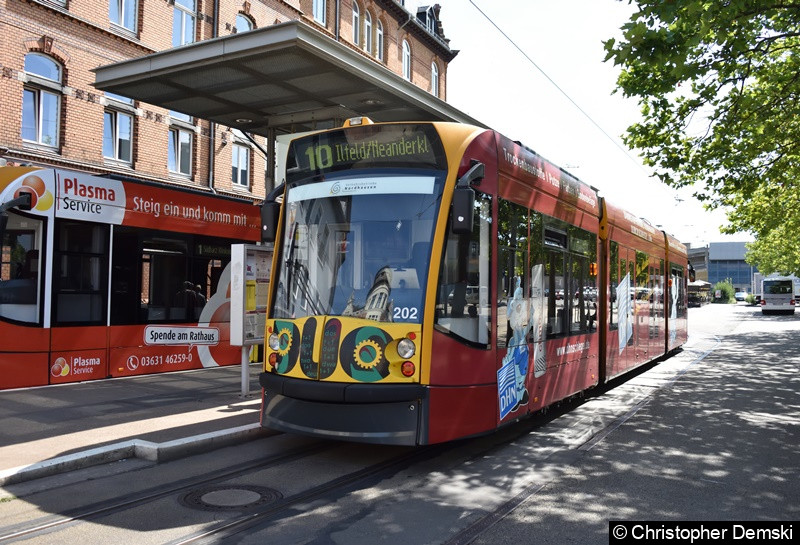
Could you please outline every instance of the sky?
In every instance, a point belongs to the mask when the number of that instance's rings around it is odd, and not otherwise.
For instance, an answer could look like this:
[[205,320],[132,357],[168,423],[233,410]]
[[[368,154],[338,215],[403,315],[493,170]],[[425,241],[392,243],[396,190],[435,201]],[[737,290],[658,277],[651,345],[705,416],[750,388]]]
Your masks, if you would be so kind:
[[[640,119],[638,103],[613,92],[619,71],[611,62],[604,62],[603,40],[621,36],[620,28],[634,11],[627,0],[433,0],[441,6],[440,19],[451,48],[459,52],[447,69],[447,102],[513,140],[517,140],[597,189],[610,201],[662,228],[682,241],[697,247],[712,242],[753,240],[749,234],[722,235],[718,227],[726,222],[724,211],[708,212],[692,197],[689,189],[675,190],[659,182],[642,163],[636,151],[627,150],[620,137],[628,126]],[[406,0],[406,8],[415,13],[417,5],[430,5],[434,2]]]

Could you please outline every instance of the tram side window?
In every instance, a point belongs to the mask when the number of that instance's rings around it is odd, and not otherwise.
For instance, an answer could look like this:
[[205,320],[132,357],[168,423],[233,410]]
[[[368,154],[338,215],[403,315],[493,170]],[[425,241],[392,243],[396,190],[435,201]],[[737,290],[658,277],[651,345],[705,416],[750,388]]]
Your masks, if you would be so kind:
[[498,306],[496,343],[498,348],[504,348],[525,342],[529,320],[529,302],[525,294],[529,293],[529,279],[527,275],[528,263],[528,209],[501,199],[498,202],[498,225],[497,296]]
[[106,289],[108,274],[108,227],[103,225],[66,220],[56,221],[55,227],[56,237],[54,252],[54,269],[53,273],[54,285],[54,322],[59,325],[101,325],[105,323],[106,297]]
[[[620,314],[625,311],[630,312],[632,300],[634,296],[632,292],[632,285],[631,278],[629,274],[627,260],[622,257],[619,261],[619,271],[620,281],[618,285],[618,299],[621,299],[621,297],[626,296],[628,300],[624,305],[621,305]],[[623,253],[627,255],[627,253],[623,247]]]
[[572,299],[571,303],[570,320],[570,333],[587,332],[590,330],[590,318],[592,322],[591,326],[594,327],[594,302],[592,301],[591,286],[589,272],[589,264],[587,258],[583,256],[569,255],[569,261],[570,265],[569,278],[570,287],[569,292]]
[[473,229],[471,235],[459,235],[449,234],[447,238],[438,281],[434,322],[437,329],[472,344],[487,348],[489,344],[491,307],[489,296],[490,292],[491,232],[492,219],[491,214],[492,207],[491,196],[477,192],[476,196]]
[[528,244],[530,256],[529,265],[530,278],[529,283],[530,289],[529,293],[532,325],[528,335],[528,342],[544,342],[546,333],[547,297],[546,298],[547,288],[545,280],[545,253],[543,243],[543,214],[531,210],[529,221],[529,239]]
[[569,232],[570,254],[569,253],[570,269],[571,298],[570,333],[587,333],[597,329],[597,282],[596,278],[597,268],[597,259],[596,236],[588,232],[570,225]]
[[672,312],[672,305],[675,305],[675,317],[680,318],[686,318],[687,314],[687,308],[684,300],[685,296],[684,290],[686,289],[684,279],[685,272],[683,267],[677,265],[671,264],[671,277],[669,281],[670,295],[670,312]]
[[230,241],[171,233],[167,234],[119,227],[115,230],[112,283],[111,287],[112,303],[111,321],[114,325],[158,323],[198,322],[209,299],[213,296],[224,268],[230,260]]
[[141,258],[139,247],[139,230],[120,226],[114,228],[113,244],[111,290],[111,325],[129,325],[141,323],[139,317],[140,310],[139,269]]
[[619,268],[619,247],[617,242],[610,242],[609,273],[609,327],[610,330],[617,330],[619,322],[619,307],[617,299],[617,288],[620,281]]
[[635,291],[637,303],[637,307],[649,303],[651,296],[649,284],[650,275],[648,275],[649,259],[649,255],[643,252],[636,251],[636,266],[635,287]]
[[664,261],[663,259],[658,262],[658,267],[651,267],[651,279],[653,291],[653,296],[652,301],[654,305],[654,309],[653,313],[656,318],[664,318],[664,304],[665,302],[663,281],[664,271]]
[[13,213],[9,213],[8,224],[3,236],[0,254],[0,314],[3,318],[32,323],[39,321],[41,273],[40,269],[42,261],[39,257],[42,221],[21,216]]
[[597,284],[596,280],[597,264],[596,235],[552,218],[548,218],[544,230],[545,264],[545,292],[547,296],[547,337],[593,332],[597,327]]
[[544,264],[545,280],[545,292],[547,296],[547,321],[546,334],[549,338],[566,334],[566,314],[567,304],[566,300],[565,263],[567,243],[567,233],[550,227],[545,227],[544,232],[545,260]]

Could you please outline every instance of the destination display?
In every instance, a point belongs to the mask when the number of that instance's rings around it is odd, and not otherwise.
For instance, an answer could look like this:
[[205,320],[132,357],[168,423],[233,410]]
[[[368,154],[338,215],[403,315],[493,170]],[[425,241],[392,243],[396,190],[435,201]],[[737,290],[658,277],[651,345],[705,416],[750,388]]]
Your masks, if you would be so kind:
[[438,134],[432,125],[419,125],[399,124],[378,126],[368,125],[356,129],[350,128],[345,131],[335,131],[307,136],[293,141],[290,148],[287,172],[287,182],[293,182],[330,172],[361,168],[387,167],[443,170],[447,168],[445,155]]

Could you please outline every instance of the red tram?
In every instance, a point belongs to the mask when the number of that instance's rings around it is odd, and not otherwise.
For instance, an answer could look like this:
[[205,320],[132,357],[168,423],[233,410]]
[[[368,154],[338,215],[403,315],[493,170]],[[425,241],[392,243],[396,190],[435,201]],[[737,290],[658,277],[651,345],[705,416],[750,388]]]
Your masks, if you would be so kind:
[[259,239],[259,209],[251,202],[186,189],[58,169],[31,167],[0,167],[0,389],[25,387],[209,367],[241,363],[241,348],[230,345],[230,244]]
[[259,377],[263,389],[262,426],[284,431],[363,442],[416,445],[435,443],[489,432],[576,393],[584,391],[676,349],[687,340],[687,250],[680,242],[630,213],[608,204],[597,191],[528,149],[491,130],[450,123],[375,123],[363,118],[348,121],[343,128],[302,137],[291,143],[282,204],[268,202],[264,208],[266,238],[276,240],[266,334],[265,370]]

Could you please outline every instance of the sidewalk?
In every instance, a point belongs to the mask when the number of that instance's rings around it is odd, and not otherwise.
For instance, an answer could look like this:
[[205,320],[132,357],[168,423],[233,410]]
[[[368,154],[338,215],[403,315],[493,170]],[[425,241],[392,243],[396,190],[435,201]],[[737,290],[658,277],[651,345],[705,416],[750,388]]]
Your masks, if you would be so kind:
[[0,486],[16,483],[88,466],[131,457],[162,461],[259,437],[268,433],[259,426],[260,391],[258,384],[259,364],[250,364],[248,395],[242,398],[241,366],[235,366],[34,388],[0,391]]

